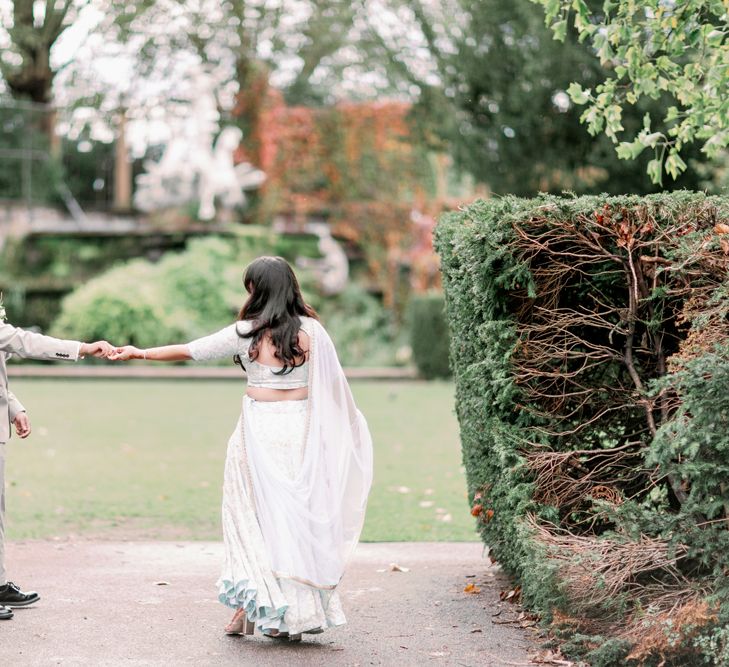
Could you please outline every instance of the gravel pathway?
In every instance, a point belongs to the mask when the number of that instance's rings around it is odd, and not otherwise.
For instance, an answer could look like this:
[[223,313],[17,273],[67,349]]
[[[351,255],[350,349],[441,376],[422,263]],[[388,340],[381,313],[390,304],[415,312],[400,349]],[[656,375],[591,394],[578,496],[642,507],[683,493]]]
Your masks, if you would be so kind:
[[[25,588],[38,590],[42,600],[31,608],[15,610],[15,619],[0,622],[0,666],[67,665],[79,666],[154,665],[359,666],[462,665],[476,667],[531,664],[528,656],[537,648],[535,635],[511,622],[519,611],[508,603],[499,602],[499,593],[509,582],[484,557],[479,543],[361,543],[340,588],[348,624],[320,635],[307,635],[301,644],[289,644],[257,636],[250,638],[224,636],[222,629],[232,613],[215,600],[214,584],[222,557],[222,544],[203,542],[119,542],[76,540],[12,542],[7,546],[9,577]],[[463,589],[473,583],[480,592],[467,594]],[[409,571],[392,571],[393,562]]]

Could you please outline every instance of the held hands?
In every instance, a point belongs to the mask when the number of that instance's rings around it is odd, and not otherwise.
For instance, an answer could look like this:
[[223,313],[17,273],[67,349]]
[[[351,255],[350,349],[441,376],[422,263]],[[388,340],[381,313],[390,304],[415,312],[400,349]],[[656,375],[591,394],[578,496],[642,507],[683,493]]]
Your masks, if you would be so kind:
[[81,358],[87,355],[93,355],[94,357],[106,359],[112,361],[126,361],[132,359],[140,359],[145,358],[145,352],[135,347],[130,345],[119,347],[114,346],[106,341],[98,341],[91,343],[82,343],[78,353]]
[[13,425],[15,426],[16,434],[22,439],[26,438],[31,432],[31,426],[30,421],[26,412],[21,412],[16,415],[13,421]]
[[114,349],[114,348],[108,341],[98,341],[91,343],[82,343],[79,350],[79,356],[83,358],[88,355],[92,355],[98,358],[108,358]]
[[[148,361],[187,361],[193,358],[190,352],[189,346],[185,344],[175,344],[145,349],[140,349],[132,345],[120,346],[122,347],[109,346],[109,351],[105,353],[103,352],[98,356],[103,356],[110,361],[126,361],[136,359]],[[95,343],[94,345],[100,345],[103,343]],[[102,345],[109,345],[107,342]]]
[[140,359],[144,358],[144,352],[136,347],[129,345],[121,347],[113,348],[111,352],[107,358],[112,361],[127,361],[133,359]]

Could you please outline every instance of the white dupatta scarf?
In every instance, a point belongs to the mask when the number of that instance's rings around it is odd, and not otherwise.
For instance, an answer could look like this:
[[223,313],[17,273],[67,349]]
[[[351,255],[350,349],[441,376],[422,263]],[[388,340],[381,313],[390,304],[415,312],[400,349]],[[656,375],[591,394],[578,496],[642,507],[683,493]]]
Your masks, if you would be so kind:
[[253,411],[243,415],[243,449],[248,471],[249,491],[268,552],[271,568],[276,577],[292,579],[319,589],[333,589],[338,584],[361,533],[372,476],[373,459],[371,438],[365,419],[356,407],[333,344],[325,329],[315,319],[302,319],[302,328],[310,335],[307,424],[302,464],[296,479],[290,480],[279,471],[266,451],[266,443],[257,441]]

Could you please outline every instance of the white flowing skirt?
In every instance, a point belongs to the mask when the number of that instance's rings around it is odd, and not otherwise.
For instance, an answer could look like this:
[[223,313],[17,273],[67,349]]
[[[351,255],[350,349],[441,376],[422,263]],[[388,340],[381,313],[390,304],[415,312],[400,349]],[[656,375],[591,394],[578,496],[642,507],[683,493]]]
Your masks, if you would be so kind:
[[[294,634],[302,632],[316,632],[346,623],[337,592],[310,586],[295,580],[275,576],[271,568],[270,559],[251,497],[240,419],[229,441],[224,475],[222,517],[225,558],[223,570],[218,582],[219,600],[230,607],[245,610],[247,617],[262,631],[273,629]],[[269,402],[256,401],[246,396],[241,419],[248,415],[254,418],[249,422],[255,425],[257,442],[266,443],[266,451],[278,469],[291,480],[296,474],[302,461],[308,400]]]

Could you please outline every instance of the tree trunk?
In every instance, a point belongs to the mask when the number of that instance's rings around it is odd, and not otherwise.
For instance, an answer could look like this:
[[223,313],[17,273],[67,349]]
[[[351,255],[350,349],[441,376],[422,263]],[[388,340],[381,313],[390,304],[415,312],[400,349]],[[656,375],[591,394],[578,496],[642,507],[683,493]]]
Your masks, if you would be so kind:
[[114,210],[121,212],[127,212],[131,210],[132,200],[132,175],[131,162],[129,158],[126,140],[126,109],[119,109],[119,123],[115,147],[114,186],[114,199],[113,206]]
[[0,60],[0,68],[10,90],[14,97],[33,101],[42,104],[50,104],[52,96],[52,86],[55,73],[50,66],[50,51],[58,38],[68,25],[67,18],[73,0],[61,2],[46,2],[44,15],[42,24],[36,21],[36,13],[41,9],[34,0],[13,0],[13,26],[8,31],[13,49],[21,58],[21,64],[15,67]]

